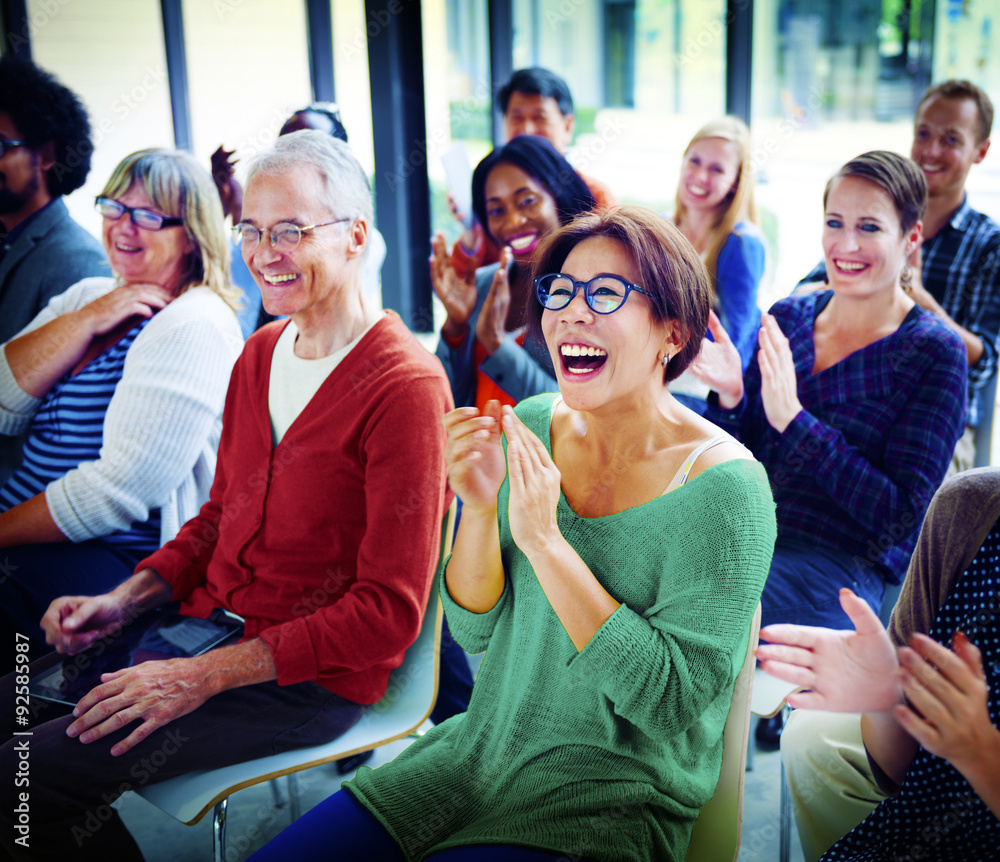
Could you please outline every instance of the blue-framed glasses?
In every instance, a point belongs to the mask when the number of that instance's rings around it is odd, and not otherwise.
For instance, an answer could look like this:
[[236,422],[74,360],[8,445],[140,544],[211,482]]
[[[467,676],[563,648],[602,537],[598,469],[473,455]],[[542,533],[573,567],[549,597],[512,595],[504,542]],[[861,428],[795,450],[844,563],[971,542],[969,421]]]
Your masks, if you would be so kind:
[[653,296],[649,292],[614,275],[600,275],[585,282],[576,281],[572,277],[559,273],[541,275],[533,280],[538,300],[543,307],[550,310],[559,310],[568,306],[580,288],[584,289],[585,300],[590,309],[599,314],[609,314],[619,309],[633,290],[648,296]]
[[164,227],[182,225],[183,219],[176,217],[169,217],[146,209],[128,207],[113,199],[99,196],[95,200],[96,209],[104,217],[116,221],[124,214],[128,213],[133,223],[138,227],[148,230],[157,231]]

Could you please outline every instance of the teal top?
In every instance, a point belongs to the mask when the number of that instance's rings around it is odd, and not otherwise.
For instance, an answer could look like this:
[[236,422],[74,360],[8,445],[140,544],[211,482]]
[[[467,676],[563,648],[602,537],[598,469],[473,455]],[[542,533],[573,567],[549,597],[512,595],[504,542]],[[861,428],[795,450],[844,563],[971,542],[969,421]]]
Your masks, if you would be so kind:
[[[441,593],[452,635],[469,653],[485,652],[467,712],[438,725],[378,770],[362,769],[346,787],[382,822],[411,861],[451,846],[498,843],[514,844],[601,860],[683,859],[698,810],[713,795],[720,771],[723,733],[736,676],[745,657],[751,620],[762,591],[775,540],[774,508],[765,471],[756,461],[736,460],[712,466],[684,485],[646,504],[604,517],[580,518],[560,494],[558,527],[604,587],[621,605],[578,653],[540,587],[531,565],[512,540],[508,520],[509,486],[505,479],[498,496],[499,536],[507,584],[495,607],[482,615],[465,610],[448,595],[442,569]],[[549,426],[555,393],[522,400],[515,412],[551,453]]]

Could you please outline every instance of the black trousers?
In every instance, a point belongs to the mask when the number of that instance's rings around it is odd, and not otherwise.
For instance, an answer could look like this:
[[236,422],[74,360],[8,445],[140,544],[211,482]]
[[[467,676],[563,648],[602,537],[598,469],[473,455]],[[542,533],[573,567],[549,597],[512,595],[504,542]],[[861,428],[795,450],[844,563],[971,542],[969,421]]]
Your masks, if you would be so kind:
[[[134,729],[135,724],[86,745],[65,735],[74,718],[67,707],[33,700],[35,726],[17,728],[32,735],[11,737],[0,749],[0,829],[3,845],[16,860],[93,860],[101,862],[143,860],[141,852],[110,804],[124,792],[198,769],[215,768],[330,741],[352,727],[366,709],[310,682],[284,686],[271,682],[229,690],[210,699],[199,708],[161,728],[119,758],[110,756],[110,748]],[[8,722],[14,717],[14,674],[0,679],[0,712]],[[19,833],[15,829],[22,792],[27,792],[28,848],[12,843]],[[54,653],[31,664],[32,676],[59,659]],[[17,787],[17,776],[27,777],[27,782]]]

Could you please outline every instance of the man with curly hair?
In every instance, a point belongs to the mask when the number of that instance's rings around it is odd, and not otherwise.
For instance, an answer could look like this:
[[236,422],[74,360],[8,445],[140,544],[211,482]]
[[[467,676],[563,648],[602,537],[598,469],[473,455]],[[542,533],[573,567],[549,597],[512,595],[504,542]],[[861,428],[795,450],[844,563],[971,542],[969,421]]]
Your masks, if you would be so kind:
[[0,252],[0,342],[5,342],[37,315],[47,301],[84,277],[111,274],[100,242],[71,219],[61,198],[82,186],[88,176],[92,147],[88,117],[79,99],[51,75],[32,64],[7,55],[0,60],[0,220],[6,233]]
[[[89,171],[92,148],[89,119],[79,99],[56,79],[33,64],[6,55],[0,61],[0,221],[5,235],[0,243],[0,344],[5,343],[29,323],[50,299],[85,277],[111,275],[109,266],[99,241],[71,219],[62,197],[83,186]],[[0,440],[0,485],[5,481],[20,460],[21,438],[13,437]]]

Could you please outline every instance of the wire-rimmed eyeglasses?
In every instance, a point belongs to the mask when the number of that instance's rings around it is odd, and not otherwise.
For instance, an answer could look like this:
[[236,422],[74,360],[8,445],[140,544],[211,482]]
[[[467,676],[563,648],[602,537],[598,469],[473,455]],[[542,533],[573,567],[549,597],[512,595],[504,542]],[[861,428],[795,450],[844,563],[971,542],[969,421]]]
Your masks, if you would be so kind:
[[232,227],[232,232],[235,240],[241,244],[244,251],[255,250],[260,242],[262,235],[267,233],[272,247],[284,251],[289,251],[293,249],[299,244],[303,233],[321,227],[351,221],[346,217],[329,222],[303,226],[297,225],[291,222],[281,222],[268,229],[261,229],[249,223],[242,222]]

